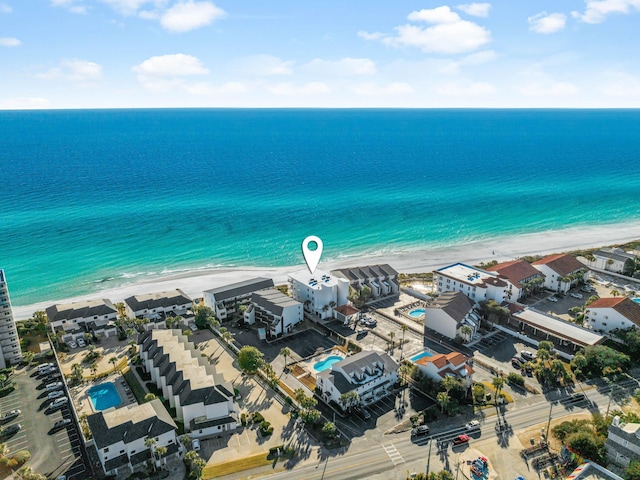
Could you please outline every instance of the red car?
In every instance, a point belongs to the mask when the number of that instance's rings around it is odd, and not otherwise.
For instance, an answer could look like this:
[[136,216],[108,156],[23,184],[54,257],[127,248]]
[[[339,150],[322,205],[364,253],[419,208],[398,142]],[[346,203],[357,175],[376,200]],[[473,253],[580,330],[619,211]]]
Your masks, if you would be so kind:
[[469,436],[465,435],[460,435],[456,437],[455,437],[452,442],[454,446],[463,444],[469,442]]

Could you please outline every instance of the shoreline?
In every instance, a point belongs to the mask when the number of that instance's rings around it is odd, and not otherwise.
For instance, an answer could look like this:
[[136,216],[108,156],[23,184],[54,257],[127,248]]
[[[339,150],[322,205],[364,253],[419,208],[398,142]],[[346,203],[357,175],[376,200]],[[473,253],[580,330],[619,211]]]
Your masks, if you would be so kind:
[[[338,268],[351,267],[372,264],[388,264],[401,273],[419,273],[428,272],[450,264],[459,262],[473,265],[494,260],[502,262],[529,255],[545,255],[626,243],[640,238],[640,222],[636,223],[614,224],[595,227],[576,227],[560,230],[500,237],[447,247],[426,248],[405,253],[356,256],[319,263],[318,269],[328,271]],[[116,303],[132,295],[157,292],[179,288],[192,298],[202,297],[202,291],[260,276],[272,278],[276,284],[286,282],[287,274],[306,268],[302,258],[299,265],[280,267],[239,267],[195,270],[151,279],[102,290],[89,294],[61,299],[45,301],[22,306],[12,306],[14,318],[18,321],[30,318],[35,310],[43,310],[51,305],[97,298],[107,298]]]

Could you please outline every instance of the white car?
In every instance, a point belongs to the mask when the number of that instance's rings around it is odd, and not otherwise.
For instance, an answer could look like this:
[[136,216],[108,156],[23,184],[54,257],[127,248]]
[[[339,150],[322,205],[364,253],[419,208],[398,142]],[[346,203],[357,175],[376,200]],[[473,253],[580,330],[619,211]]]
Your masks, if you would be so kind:
[[62,382],[54,382],[56,383],[52,383],[45,386],[46,390],[50,392],[64,388]]
[[466,430],[469,431],[473,430],[481,428],[480,427],[480,422],[477,420],[473,420],[465,425]]
[[41,373],[54,367],[55,366],[51,363],[45,363],[38,366],[38,373]]
[[198,452],[196,451],[200,451],[200,443],[199,439],[193,439],[192,442],[192,450]]
[[570,296],[577,299],[582,299],[583,297],[583,295],[579,293],[574,293],[576,292],[572,293],[571,292]]
[[556,302],[559,300],[556,297],[552,296],[547,298],[549,299],[548,300],[552,302]]
[[69,341],[67,344],[69,348],[74,349],[78,347],[78,344],[74,341]]
[[80,337],[77,341],[78,346],[81,347],[85,347],[86,345],[85,341],[81,338]]
[[194,323],[189,323],[188,327],[192,332],[196,332],[198,329],[197,325]]
[[68,403],[68,398],[66,397],[56,398],[50,405],[49,408],[51,409],[55,409],[59,408]]

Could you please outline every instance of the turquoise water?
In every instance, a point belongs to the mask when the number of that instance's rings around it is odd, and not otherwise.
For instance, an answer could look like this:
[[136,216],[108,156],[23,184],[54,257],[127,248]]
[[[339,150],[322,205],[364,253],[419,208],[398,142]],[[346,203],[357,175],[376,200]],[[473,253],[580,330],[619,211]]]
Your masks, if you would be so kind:
[[413,362],[415,362],[425,357],[431,357],[433,356],[432,353],[431,353],[427,351],[424,351],[412,357],[409,359]]
[[422,308],[417,309],[412,310],[409,312],[409,316],[416,318],[417,318],[425,314],[426,312],[426,310]]
[[640,298],[633,298],[632,300],[635,302],[640,304]]
[[321,372],[330,368],[334,364],[343,360],[343,358],[339,356],[330,356],[321,361],[315,363],[313,367],[316,372]]
[[0,213],[0,268],[5,268],[14,306],[81,295],[173,274],[209,268],[301,266],[300,241],[312,233],[324,241],[323,261],[382,254],[391,255],[570,227],[615,224],[640,219],[640,176],[634,175],[640,158],[640,110],[238,110],[160,110],[0,111],[0,171],[2,202]]
[[99,411],[105,410],[111,407],[119,406],[122,402],[122,400],[114,384],[110,382],[106,382],[92,387],[87,391],[88,396],[89,396],[94,408],[94,410]]

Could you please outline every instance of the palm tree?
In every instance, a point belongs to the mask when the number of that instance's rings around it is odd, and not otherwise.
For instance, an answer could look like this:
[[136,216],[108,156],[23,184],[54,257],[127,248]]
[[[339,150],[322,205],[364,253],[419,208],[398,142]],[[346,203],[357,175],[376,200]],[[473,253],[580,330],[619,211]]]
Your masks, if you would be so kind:
[[611,296],[616,297],[620,295],[620,292],[618,290],[614,289],[612,290],[611,290],[610,294]]
[[90,369],[94,377],[96,376],[97,370],[98,368],[97,363],[95,360],[91,363],[90,368]]
[[78,380],[82,379],[83,370],[84,370],[81,364],[75,363],[71,364],[72,376]]
[[223,332],[222,333],[222,339],[227,343],[229,343],[232,339],[233,338],[233,334],[231,332],[227,331]]
[[111,357],[109,360],[109,362],[113,365],[114,373],[116,373],[116,367],[117,361],[118,361],[116,357]]
[[389,332],[389,335],[388,335],[391,341],[391,349],[393,350],[395,346],[394,337],[395,339],[395,333],[393,332]]
[[[145,447],[146,447],[151,450],[151,454],[155,461],[155,448],[154,448],[157,442],[154,438],[146,438],[144,442]],[[154,472],[156,471],[156,465],[154,460],[153,464]]]
[[209,319],[208,320],[210,325],[212,329],[216,329],[220,326],[220,322],[214,317],[212,316],[207,318]]
[[166,318],[165,323],[167,329],[173,329],[178,323],[178,319],[179,318],[170,316]]
[[290,357],[292,352],[291,351],[288,347],[285,347],[280,350],[280,355],[284,357],[284,368],[286,368],[287,364],[287,357]]
[[502,377],[496,377],[492,380],[492,384],[496,390],[496,404],[497,406],[499,395],[500,397],[500,392],[507,381]]
[[130,358],[134,356],[136,354],[137,350],[137,344],[135,340],[130,340],[128,343],[129,347],[128,350],[128,354]]
[[192,440],[190,436],[186,434],[184,434],[179,438],[180,442],[183,446],[184,445],[187,450],[191,450],[192,444]]
[[113,305],[117,308],[117,312],[119,318],[122,319],[126,317],[126,307],[124,303],[125,302],[119,302]]
[[456,378],[449,376],[445,376],[442,381],[441,384],[447,393],[449,393],[451,389],[455,388],[458,384],[458,382]]
[[35,322],[40,325],[46,326],[49,322],[48,323],[48,318],[45,311],[39,310],[33,313],[32,317]]
[[401,327],[402,334],[401,353],[400,357],[402,360],[403,356],[403,352],[405,336],[405,332],[408,330],[408,326],[405,324],[404,323]]
[[152,393],[147,393],[144,398],[145,402],[148,402],[157,398],[157,396],[156,395]]
[[132,338],[136,335],[136,331],[134,328],[130,327],[125,330],[125,333],[128,338]]
[[186,329],[185,331],[184,329],[183,335],[184,335],[188,337],[192,336],[193,334],[193,333],[190,329]]
[[332,312],[332,316],[334,316],[334,310],[337,306],[337,303],[335,301],[331,301],[329,304],[330,309],[331,307]]
[[447,409],[450,403],[450,397],[447,392],[442,392],[438,393],[436,398],[439,405],[440,405],[442,413]]
[[467,341],[471,339],[470,338],[473,332],[473,330],[470,326],[466,325],[465,325],[461,327],[460,330],[461,335],[463,335]]
[[27,364],[31,364],[31,363],[33,360],[35,355],[34,353],[30,351],[25,351],[27,352],[23,352],[23,361]]
[[166,458],[163,458],[167,453],[167,448],[163,446],[156,447],[155,452],[155,453],[157,456],[157,457],[159,461],[162,457],[163,462],[163,464],[166,464]]

